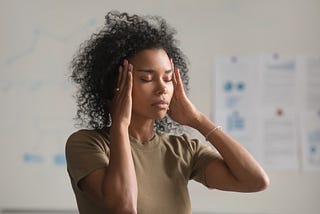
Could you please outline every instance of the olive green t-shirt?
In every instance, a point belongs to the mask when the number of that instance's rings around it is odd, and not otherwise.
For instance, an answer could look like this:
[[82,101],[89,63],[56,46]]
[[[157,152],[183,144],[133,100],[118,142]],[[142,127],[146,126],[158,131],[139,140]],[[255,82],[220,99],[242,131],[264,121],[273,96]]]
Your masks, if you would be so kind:
[[[184,134],[179,136],[157,133],[151,140],[143,144],[130,136],[132,155],[135,167],[138,185],[138,214],[192,214],[190,199],[187,185],[189,180],[193,179],[206,185],[205,175],[204,171],[208,163],[217,158],[217,153],[208,145],[200,142],[194,139],[190,139]],[[79,181],[95,170],[104,167],[108,167],[110,153],[109,144],[109,137],[108,133],[104,133],[100,130],[81,130],[72,134],[69,138],[66,144],[66,150],[67,168],[75,196],[80,214],[106,214],[107,212],[96,203],[85,195],[79,188]]]

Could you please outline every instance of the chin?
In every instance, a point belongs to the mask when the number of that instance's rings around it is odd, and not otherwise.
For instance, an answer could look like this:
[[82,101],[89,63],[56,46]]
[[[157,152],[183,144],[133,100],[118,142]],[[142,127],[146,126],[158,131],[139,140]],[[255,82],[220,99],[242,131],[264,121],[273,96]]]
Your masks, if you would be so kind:
[[162,113],[158,114],[155,118],[157,120],[163,119],[167,114],[167,112]]

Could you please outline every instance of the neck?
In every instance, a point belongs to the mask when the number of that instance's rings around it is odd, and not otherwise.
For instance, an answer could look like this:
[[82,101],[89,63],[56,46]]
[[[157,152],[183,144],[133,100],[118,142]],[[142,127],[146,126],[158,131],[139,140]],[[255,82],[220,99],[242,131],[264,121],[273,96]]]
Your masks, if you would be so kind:
[[154,127],[154,121],[152,120],[143,121],[131,120],[131,123],[129,127],[129,134],[140,142],[144,142],[149,141],[154,135],[153,125]]

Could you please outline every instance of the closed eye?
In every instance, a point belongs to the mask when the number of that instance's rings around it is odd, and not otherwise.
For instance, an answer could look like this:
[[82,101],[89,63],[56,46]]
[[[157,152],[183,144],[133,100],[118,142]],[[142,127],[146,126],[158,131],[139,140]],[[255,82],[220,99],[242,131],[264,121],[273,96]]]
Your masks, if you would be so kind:
[[167,75],[163,78],[165,82],[171,82],[173,79],[173,75]]
[[153,80],[149,79],[141,78],[141,81],[144,82],[151,82]]
[[168,79],[164,79],[165,82],[170,82],[174,79],[170,78]]
[[[148,82],[152,82],[154,77],[153,76],[155,75],[156,71],[151,69],[137,69],[136,71],[146,74],[147,75],[144,75],[140,76],[140,80],[143,82],[148,83]],[[163,81],[165,82],[169,82],[173,81],[173,79],[172,70],[166,70],[164,75],[163,77]]]

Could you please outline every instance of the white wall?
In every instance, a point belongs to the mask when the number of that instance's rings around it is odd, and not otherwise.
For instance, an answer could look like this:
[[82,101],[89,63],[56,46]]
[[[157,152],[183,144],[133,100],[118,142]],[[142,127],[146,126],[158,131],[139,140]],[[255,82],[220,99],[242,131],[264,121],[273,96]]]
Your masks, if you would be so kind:
[[[48,157],[63,154],[64,143],[69,133],[74,130],[71,119],[74,115],[75,107],[71,95],[73,91],[66,79],[68,70],[67,66],[79,44],[103,24],[106,12],[115,9],[132,13],[161,15],[178,30],[178,37],[182,47],[189,59],[191,71],[191,87],[190,98],[198,108],[208,115],[212,114],[211,103],[212,75],[215,57],[219,55],[229,54],[244,55],[265,52],[276,52],[286,54],[320,52],[320,0],[267,0],[263,1],[235,0],[206,0],[194,1],[190,0],[116,1],[100,0],[80,1],[0,0],[0,98],[1,102],[0,125],[0,142],[1,146],[0,157],[1,180],[0,187],[0,209],[38,208],[47,209],[71,209],[76,207],[64,166],[59,166],[59,162],[50,161]],[[272,182],[269,189],[261,193],[247,194],[211,191],[193,182],[190,185],[194,211],[217,213],[317,213],[320,209],[320,173],[277,171],[268,171]],[[34,159],[27,163],[30,153]]]

